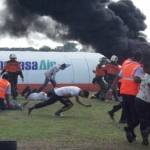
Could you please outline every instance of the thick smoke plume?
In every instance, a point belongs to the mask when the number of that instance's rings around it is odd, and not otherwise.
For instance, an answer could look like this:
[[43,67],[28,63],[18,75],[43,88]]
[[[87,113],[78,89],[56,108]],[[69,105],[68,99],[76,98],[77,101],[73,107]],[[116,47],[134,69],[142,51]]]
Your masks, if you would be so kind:
[[[139,48],[135,45],[137,44],[133,45],[135,39],[137,43],[147,43],[143,38],[139,38],[141,31],[145,30],[146,26],[144,22],[145,16],[133,5],[132,1],[128,0],[121,0],[118,2],[111,2],[108,0],[5,0],[8,8],[7,18],[5,23],[3,27],[3,32],[8,32],[13,35],[18,36],[27,35],[32,30],[44,33],[49,37],[58,40],[62,39],[63,40],[76,40],[86,45],[90,45],[98,52],[102,53],[108,57],[113,54],[125,54],[127,50],[132,47]],[[46,19],[43,21],[44,17]]]

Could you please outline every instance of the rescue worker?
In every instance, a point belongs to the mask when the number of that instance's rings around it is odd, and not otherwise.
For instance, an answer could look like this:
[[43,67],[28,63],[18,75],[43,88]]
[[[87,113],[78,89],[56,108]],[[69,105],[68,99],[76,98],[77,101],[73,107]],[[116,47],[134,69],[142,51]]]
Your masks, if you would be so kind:
[[73,86],[65,86],[63,87],[57,88],[51,89],[53,90],[48,91],[47,95],[49,98],[48,100],[41,102],[37,104],[36,104],[28,109],[28,115],[30,115],[30,114],[34,109],[38,109],[46,106],[51,105],[57,102],[57,101],[61,102],[64,106],[57,111],[55,112],[55,116],[62,116],[62,113],[68,110],[73,107],[73,103],[71,102],[69,98],[71,97],[75,97],[77,103],[78,103],[83,106],[87,107],[91,107],[91,105],[90,104],[86,105],[88,104],[83,104],[83,103],[79,101],[79,96],[82,97],[88,98],[89,92],[85,90],[80,89],[79,87]]
[[124,128],[128,142],[133,142],[136,138],[136,136],[134,132],[134,129],[138,124],[139,123],[135,108],[135,98],[139,90],[139,86],[143,75],[144,74],[143,69],[140,63],[142,56],[140,52],[135,52],[134,54],[133,52],[133,57],[130,59],[128,59],[123,63],[122,68],[119,74],[120,78],[121,76],[120,94],[121,94],[123,99],[123,103],[122,106],[125,112],[126,117],[127,121],[127,127]]
[[60,71],[61,70],[63,70],[70,66],[70,64],[66,64],[64,63],[60,65],[56,65],[47,71],[45,73],[45,79],[43,84],[38,90],[39,92],[43,90],[48,84],[50,81],[54,89],[55,86],[56,88],[56,83],[55,79],[56,73]]
[[24,79],[20,64],[16,59],[17,59],[16,55],[14,54],[10,54],[9,56],[10,60],[6,62],[6,64],[3,69],[1,73],[1,75],[5,72],[9,73],[8,74],[8,79],[11,85],[11,94],[14,100],[15,100],[18,94],[17,89],[18,76],[19,74],[23,82],[24,80]]
[[93,73],[95,73],[95,78],[93,80],[93,84],[97,84],[99,87],[99,91],[95,94],[91,96],[91,99],[96,98],[96,99],[105,100],[105,96],[107,91],[107,82],[105,81],[105,77],[104,79],[106,73],[105,72],[105,65],[106,61],[105,57],[101,59],[100,60],[100,61],[98,65],[96,66],[96,70],[93,70]]
[[[1,110],[5,110],[6,109],[6,105],[9,106],[9,96],[11,95],[11,91],[10,82],[8,80],[8,74],[7,73],[3,73],[2,78],[0,78],[0,108]],[[6,100],[6,104],[5,106],[5,102]]]
[[108,84],[108,94],[110,90],[111,91],[113,96],[114,96],[115,100],[118,101],[119,101],[118,96],[118,88],[117,86],[113,88],[111,88],[111,86],[114,80],[120,71],[121,67],[122,66],[118,65],[118,57],[116,55],[112,55],[110,61],[110,63],[106,64],[105,68],[106,70],[106,74],[105,78]]

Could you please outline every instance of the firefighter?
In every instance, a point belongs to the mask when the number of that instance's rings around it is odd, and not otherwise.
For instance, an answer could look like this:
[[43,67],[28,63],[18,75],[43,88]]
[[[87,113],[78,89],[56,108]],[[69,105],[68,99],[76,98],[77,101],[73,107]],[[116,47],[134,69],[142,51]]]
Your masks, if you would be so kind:
[[93,84],[97,84],[99,87],[99,91],[95,94],[91,96],[91,99],[96,98],[96,99],[105,100],[105,95],[107,91],[107,85],[108,87],[107,83],[104,78],[106,73],[105,74],[105,69],[106,59],[104,56],[100,61],[98,65],[96,66],[96,70],[93,70],[93,73],[95,73],[95,78],[93,80]]
[[18,76],[19,74],[22,79],[23,82],[24,80],[24,79],[22,71],[20,65],[20,63],[16,60],[17,58],[15,54],[10,54],[9,56],[10,60],[6,62],[6,64],[3,69],[1,73],[1,75],[5,72],[9,73],[8,74],[8,81],[10,82],[11,86],[11,94],[14,100],[15,100],[18,94],[17,91],[17,84],[18,80]]
[[[8,74],[7,73],[3,73],[2,78],[0,78],[0,108],[1,110],[5,110],[7,104],[8,107],[9,105],[9,96],[11,93],[10,82],[8,80]],[[6,104],[5,106],[5,102],[6,100]]]
[[109,90],[112,91],[112,95],[113,95],[116,101],[118,101],[118,88],[117,86],[112,89],[111,90],[111,86],[114,80],[118,74],[121,68],[120,64],[119,66],[118,63],[118,57],[116,55],[112,55],[110,61],[110,63],[106,64],[105,68],[106,70],[106,77],[105,75],[106,80],[108,83],[108,92]]

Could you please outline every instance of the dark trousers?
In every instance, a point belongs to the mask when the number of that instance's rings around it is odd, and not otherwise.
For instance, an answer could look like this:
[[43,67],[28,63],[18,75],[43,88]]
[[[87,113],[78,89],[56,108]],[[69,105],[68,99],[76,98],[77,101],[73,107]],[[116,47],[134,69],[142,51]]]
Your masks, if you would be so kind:
[[135,102],[135,106],[139,120],[141,132],[147,128],[150,127],[150,103],[145,102],[142,100],[138,98],[136,98]]
[[60,113],[65,111],[69,109],[73,106],[73,103],[68,99],[64,97],[58,96],[54,94],[49,98],[49,100],[41,102],[35,105],[34,108],[36,109],[44,107],[48,105],[51,105],[57,102],[57,101],[61,102],[64,106],[55,113],[59,114],[60,114]]
[[126,121],[126,116],[124,110],[125,109],[122,109],[122,103],[123,102],[121,102],[117,104],[113,106],[113,107],[111,111],[113,113],[114,113],[120,110],[121,108],[122,110],[121,114],[120,121],[120,122],[125,121]]
[[127,122],[128,127],[131,132],[134,132],[134,128],[139,124],[139,120],[136,112],[135,105],[135,96],[129,95],[122,95],[123,101],[122,105],[126,116]]
[[17,73],[8,73],[8,79],[11,85],[11,94],[14,100],[15,98],[16,100],[16,98],[18,94],[17,89],[18,75]]
[[[113,82],[116,76],[117,75],[113,75],[109,74],[107,75],[106,76],[106,80],[108,84],[108,87],[107,92],[111,87]],[[119,101],[118,96],[118,89],[117,88],[119,87],[115,86],[116,87],[112,89],[112,93],[116,101]]]
[[101,99],[104,100],[106,95],[107,90],[107,86],[103,79],[103,77],[96,77],[94,81],[94,83],[98,84],[100,88],[100,89],[95,95],[97,99]]
[[4,99],[1,99],[0,97],[0,110],[5,110],[5,106]]
[[11,93],[13,94],[11,94],[14,100],[15,98],[16,100],[17,95],[18,97],[17,86],[17,79],[15,79],[9,83],[11,83]]

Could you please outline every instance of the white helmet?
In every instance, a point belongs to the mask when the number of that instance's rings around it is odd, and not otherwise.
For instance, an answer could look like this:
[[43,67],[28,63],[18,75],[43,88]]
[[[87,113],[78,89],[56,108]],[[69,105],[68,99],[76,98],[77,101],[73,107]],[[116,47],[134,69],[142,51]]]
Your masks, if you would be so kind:
[[17,59],[16,55],[14,54],[10,54],[9,57],[11,59]]
[[117,62],[118,61],[118,57],[116,55],[112,55],[110,59],[112,62]]

